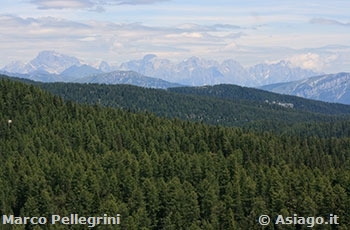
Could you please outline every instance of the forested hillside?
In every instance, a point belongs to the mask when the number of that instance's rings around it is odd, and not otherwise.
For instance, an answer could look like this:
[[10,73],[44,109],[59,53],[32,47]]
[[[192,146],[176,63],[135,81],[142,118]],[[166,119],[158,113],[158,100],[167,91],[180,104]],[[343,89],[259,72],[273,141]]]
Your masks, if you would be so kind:
[[[350,133],[350,106],[314,101],[291,96],[285,96],[260,90],[230,85],[225,85],[206,87],[195,87],[175,88],[166,90],[144,88],[128,85],[107,85],[63,83],[39,83],[40,87],[67,100],[74,101],[79,103],[92,105],[96,104],[108,107],[121,108],[136,112],[145,111],[153,113],[158,116],[200,122],[215,125],[231,126],[257,131],[272,131],[282,134],[296,134],[324,136],[338,136],[345,133]],[[289,109],[277,103],[291,103],[295,106]],[[327,128],[319,126],[327,126]]]
[[281,134],[314,135],[324,137],[338,137],[350,133],[350,106],[346,105],[329,103],[305,99],[298,97],[278,94],[256,89],[231,85],[222,85],[199,87],[187,87],[171,88],[167,90],[145,88],[127,85],[82,84],[74,83],[44,83],[2,76],[9,79],[21,81],[30,84],[38,85],[42,88],[69,101],[90,105],[99,105],[107,107],[121,108],[135,112],[151,112],[158,116],[207,123],[207,124],[237,127],[260,132],[271,131]]
[[247,101],[261,103],[271,103],[275,102],[275,104],[285,105],[292,104],[293,108],[301,111],[317,113],[334,115],[339,114],[350,114],[350,106],[341,104],[331,103],[324,102],[315,100],[307,99],[300,97],[269,92],[264,90],[260,90],[255,88],[244,87],[235,85],[220,84],[222,85],[207,86],[199,87],[180,87],[172,88],[168,89],[169,91],[188,95],[196,95],[219,98],[224,99],[237,101]]
[[[322,225],[315,229],[347,229],[350,222],[350,134],[340,133],[341,138],[322,138],[313,136],[287,135],[277,135],[271,132],[253,132],[238,128],[229,128],[173,119],[160,118],[147,112],[130,112],[120,109],[103,107],[97,103],[93,106],[76,104],[51,95],[35,86],[7,80],[0,80],[0,185],[0,215],[32,216],[67,215],[74,213],[89,216],[121,214],[121,226],[100,225],[98,229],[262,229],[258,222],[259,215],[266,214],[274,217],[280,214],[287,216],[321,216],[326,217],[330,214],[338,215],[340,225]],[[2,229],[66,229],[65,225],[21,226],[1,225]],[[309,229],[306,225],[271,225],[263,229]],[[86,226],[72,225],[69,229],[86,229]]]

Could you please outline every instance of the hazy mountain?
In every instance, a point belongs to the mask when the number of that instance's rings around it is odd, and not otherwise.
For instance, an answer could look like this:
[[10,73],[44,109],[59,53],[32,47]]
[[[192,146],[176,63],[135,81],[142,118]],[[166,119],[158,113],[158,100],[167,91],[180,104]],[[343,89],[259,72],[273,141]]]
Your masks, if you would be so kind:
[[306,69],[302,69],[298,67],[293,67],[289,62],[283,61],[272,64],[258,64],[254,66],[246,68],[236,61],[229,59],[220,63],[213,60],[207,60],[196,57],[192,57],[176,63],[166,59],[161,59],[154,55],[146,55],[143,59],[126,62],[120,65],[120,69],[125,70],[130,70],[138,72],[145,75],[159,78],[170,81],[193,86],[221,84],[221,83],[236,84],[246,86],[256,86],[278,82],[303,79],[308,77],[317,75],[318,73]]
[[103,71],[99,69],[97,69],[91,66],[84,64],[85,65],[77,66],[75,65],[68,68],[62,72],[61,71],[61,75],[66,76],[72,80],[73,80],[84,77],[89,76],[95,75],[103,73]]
[[251,85],[254,81],[255,80],[249,78],[248,75],[248,71],[238,62],[234,60],[230,59],[229,59],[222,62],[219,67],[219,70],[223,75],[225,79],[224,79],[223,83],[227,83],[246,86]]
[[165,89],[171,87],[177,87],[181,84],[171,83],[163,80],[145,76],[133,71],[112,71],[114,72],[100,74],[88,77],[86,77],[76,80],[76,82],[83,83],[88,83],[111,84],[126,84],[144,87],[149,88],[160,88]]
[[121,64],[120,66],[120,70],[128,70],[135,71],[144,75],[163,79],[169,81],[175,81],[174,73],[173,71],[174,67],[174,63],[166,59],[161,59],[156,56],[157,55],[150,54],[145,56],[143,57],[145,58],[138,60],[132,60]]
[[184,60],[178,63],[173,62],[167,59],[163,59],[159,58],[155,55],[150,54],[139,60],[134,60],[120,64],[120,69],[125,70],[130,70],[138,72],[145,75],[163,79],[169,81],[173,82],[177,82],[184,85],[190,85],[194,86],[203,85],[210,85],[217,84],[224,81],[224,75],[219,71],[220,65],[218,62],[210,60],[201,59],[197,57],[192,57]]
[[70,67],[75,65],[78,66],[81,64],[80,62],[77,58],[58,53],[54,51],[41,51],[36,58],[31,61],[30,61],[29,65],[33,66],[34,69],[39,70],[44,70],[50,73],[60,74],[61,72]]
[[316,76],[303,80],[284,83],[280,83],[268,85],[260,87],[262,89],[278,93],[285,94],[294,95],[306,98],[320,100],[328,102],[334,102],[346,104],[350,104],[350,73],[339,73],[337,74],[331,74]]
[[1,70],[0,73],[8,76],[14,77],[31,80],[35,81],[46,82],[63,82],[67,81],[66,77],[61,75],[49,73],[43,70],[36,70],[29,73],[22,73],[10,72]]
[[[42,51],[33,59],[26,63],[18,61],[13,62],[9,64],[2,69],[2,73],[13,76],[18,77],[24,78],[37,81],[48,82],[67,82],[74,81],[75,79],[93,75],[96,74],[103,73],[103,71],[82,63],[79,59],[53,51]],[[107,68],[108,64],[101,63],[101,68]]]
[[[260,64],[250,67],[244,67],[239,63],[231,59],[225,60],[221,62],[193,57],[176,62],[165,59],[159,58],[155,55],[149,54],[138,60],[132,60],[121,64],[118,70],[139,72],[142,75],[160,79],[170,82],[176,82],[182,85],[200,86],[204,85],[227,84],[235,84],[245,86],[257,86],[280,82],[303,79],[308,77],[318,75],[314,71],[293,67],[290,63],[283,61],[272,64]],[[27,63],[19,62],[12,62],[3,68],[4,73],[28,74],[27,78],[35,80],[50,81],[75,81],[76,79],[98,74],[104,72],[112,72],[118,69],[114,66],[110,66],[107,62],[103,61],[93,66],[84,64],[76,58],[52,51],[42,51],[34,59]],[[35,75],[40,72],[40,76]]]
[[303,79],[314,76],[319,74],[311,70],[303,69],[299,67],[292,67],[290,63],[285,61],[281,61],[273,64],[258,64],[248,69],[249,75],[250,75],[249,79],[254,79],[254,86],[270,84],[280,82],[284,82]]
[[101,61],[98,65],[98,69],[101,71],[107,73],[105,72],[110,72],[118,70],[117,67],[109,65],[106,61]]
[[33,70],[31,67],[29,71],[27,68],[27,64],[25,62],[19,61],[14,61],[10,63],[9,64],[2,68],[2,72],[13,73],[27,73],[33,71]]
[[53,51],[42,51],[33,59],[29,63],[17,62],[13,62],[3,68],[3,70],[8,72],[15,73],[28,74],[37,71],[44,71],[48,73],[55,74],[59,74],[66,69],[74,65],[80,66],[81,64],[77,58],[69,56]]

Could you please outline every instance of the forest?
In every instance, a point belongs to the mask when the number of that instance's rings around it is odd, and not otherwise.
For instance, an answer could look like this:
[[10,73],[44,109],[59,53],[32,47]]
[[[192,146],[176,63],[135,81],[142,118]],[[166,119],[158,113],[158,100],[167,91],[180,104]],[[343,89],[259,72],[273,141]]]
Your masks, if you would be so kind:
[[[174,116],[160,116],[151,111],[106,105],[97,100],[93,103],[80,103],[51,93],[34,84],[27,84],[6,79],[0,79],[0,185],[0,215],[31,216],[49,216],[53,214],[65,216],[75,213],[83,216],[120,215],[120,225],[99,225],[96,229],[277,229],[311,229],[305,225],[259,225],[258,219],[263,213],[273,218],[279,215],[320,216],[327,218],[330,213],[339,216],[339,225],[315,225],[314,229],[347,229],[350,222],[350,154],[349,121],[346,114],[331,115],[304,111],[287,113],[288,109],[274,107],[275,113],[259,113],[260,127],[266,117],[268,129],[254,128],[255,122],[245,122],[246,126],[216,124]],[[0,229],[67,229],[66,225],[2,225]],[[87,229],[86,225],[71,225],[68,229]],[[188,100],[198,100],[197,96],[189,95]],[[277,132],[288,127],[289,132]],[[207,104],[208,108],[215,109],[212,104]],[[292,121],[290,126],[283,119]]]
[[[350,136],[350,106],[346,105],[329,103],[285,95],[281,95],[251,88],[229,85],[223,85],[199,87],[185,87],[171,88],[167,90],[145,88],[127,85],[82,84],[74,83],[46,83],[30,82],[30,84],[37,84],[43,89],[61,97],[67,101],[74,101],[80,104],[93,105],[97,104],[107,107],[120,108],[134,112],[149,112],[161,117],[176,118],[183,120],[227,127],[240,127],[246,130],[261,132],[269,131],[280,134],[291,134],[307,136],[332,137]],[[265,101],[273,102],[292,103],[294,108],[287,108]]]

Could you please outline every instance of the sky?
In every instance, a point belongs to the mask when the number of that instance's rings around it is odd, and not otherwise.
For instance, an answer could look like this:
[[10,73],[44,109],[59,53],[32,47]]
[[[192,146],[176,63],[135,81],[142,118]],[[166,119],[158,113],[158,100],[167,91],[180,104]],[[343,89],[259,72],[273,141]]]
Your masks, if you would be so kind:
[[251,66],[260,63],[274,63],[284,59],[293,65],[325,73],[350,72],[350,0],[285,0],[281,1],[269,0],[218,0],[214,1],[200,0],[12,0],[2,1],[0,11],[0,68],[13,61],[30,61],[42,50],[53,50],[67,55],[74,56],[90,64],[103,60],[115,65],[134,59],[142,59],[145,54],[152,54],[175,61],[179,61],[193,56],[220,61],[227,59],[233,59],[245,66]]

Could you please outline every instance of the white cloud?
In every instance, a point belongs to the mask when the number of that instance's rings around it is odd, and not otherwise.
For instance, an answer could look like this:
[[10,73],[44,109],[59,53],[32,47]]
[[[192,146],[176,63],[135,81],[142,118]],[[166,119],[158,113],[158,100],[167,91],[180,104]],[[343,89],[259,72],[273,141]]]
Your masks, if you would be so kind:
[[[29,58],[36,55],[41,50],[54,50],[74,56],[85,57],[85,59],[96,58],[104,59],[108,61],[112,61],[123,58],[123,61],[149,53],[161,54],[171,58],[175,56],[182,57],[197,55],[207,55],[211,52],[219,52],[229,43],[235,39],[230,30],[233,29],[238,30],[237,26],[227,25],[204,25],[194,24],[191,26],[186,25],[172,26],[146,26],[139,23],[114,23],[107,21],[73,21],[60,18],[51,17],[25,18],[7,15],[0,15],[0,24],[2,25],[0,29],[0,49],[5,50],[11,46],[13,55],[20,52],[17,56],[21,57],[20,60],[25,57]],[[22,54],[26,49],[27,55]],[[8,63],[0,63],[2,66]],[[15,31],[11,28],[17,28]],[[223,37],[222,33],[226,33]]]
[[[311,56],[302,60],[295,58],[294,62],[302,66],[317,68],[324,63],[334,64],[333,70],[337,70],[341,60],[342,70],[349,70],[349,50],[331,48],[324,54],[317,50],[302,50],[311,47],[316,48],[331,44],[347,45],[350,38],[350,34],[343,31],[350,27],[341,26],[325,27],[310,23],[310,18],[314,18],[313,23],[347,24],[349,3],[342,0],[335,0],[324,3],[316,0],[304,1],[284,1],[277,3],[270,1],[228,1],[209,1],[141,0],[11,0],[3,2],[0,11],[0,68],[12,60],[29,60],[42,50],[54,50],[88,60],[97,58],[112,62],[119,62],[141,57],[148,53],[154,53],[165,58],[179,59],[191,56],[220,60],[228,58],[234,59],[245,65],[260,63],[266,60],[279,60],[297,55],[311,53],[319,55],[319,59]],[[339,55],[335,61],[327,60],[333,54]],[[331,18],[332,22],[319,20],[323,18]]]
[[320,55],[316,53],[303,53],[305,54],[301,54],[295,55],[293,56],[288,59],[293,66],[302,67],[300,68],[310,69],[315,71],[319,71],[319,72],[328,67],[332,64],[332,62],[336,61],[338,57],[336,54],[322,55]]
[[314,24],[329,25],[345,26],[349,27],[350,25],[350,23],[345,23],[335,20],[324,18],[314,18],[310,20],[310,23]]
[[130,5],[147,4],[152,4],[158,2],[169,1],[167,0],[118,0],[114,1],[106,1],[109,2],[116,2],[118,4],[126,4]]
[[148,4],[152,4],[158,2],[169,1],[167,0],[31,0],[30,2],[38,7],[38,9],[92,9],[93,11],[102,12],[104,11],[104,6],[117,5],[133,5]]
[[[89,25],[84,23],[67,20],[61,18],[51,17],[40,17],[34,18],[32,17],[24,18],[11,15],[0,15],[0,20],[2,27],[5,31],[12,26],[12,27],[16,27],[29,28],[33,26],[41,27],[64,28],[70,27],[79,28],[87,28],[91,27]],[[23,31],[19,31],[15,30],[12,32],[15,32],[19,34]]]
[[71,8],[76,9],[85,8],[89,8],[93,6],[94,5],[91,1],[87,0],[32,0],[31,3],[35,4],[40,9],[64,9]]
[[89,36],[87,37],[81,38],[78,40],[85,42],[92,42],[97,40],[95,36]]
[[203,35],[200,33],[196,32],[192,32],[188,33],[190,32],[184,32],[186,33],[182,33],[181,36],[183,37],[192,38],[196,38],[194,39],[199,38],[203,38]]

